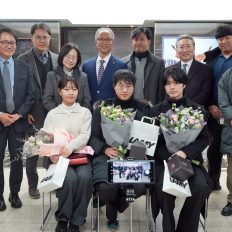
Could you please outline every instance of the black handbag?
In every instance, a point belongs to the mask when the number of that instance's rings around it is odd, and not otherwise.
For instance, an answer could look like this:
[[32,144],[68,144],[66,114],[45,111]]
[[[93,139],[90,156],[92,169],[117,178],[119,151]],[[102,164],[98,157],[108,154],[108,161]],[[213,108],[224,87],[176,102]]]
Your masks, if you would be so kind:
[[170,174],[170,176],[183,182],[184,181],[190,177],[194,174],[191,162],[187,159],[185,159],[175,154],[168,159],[167,163]]

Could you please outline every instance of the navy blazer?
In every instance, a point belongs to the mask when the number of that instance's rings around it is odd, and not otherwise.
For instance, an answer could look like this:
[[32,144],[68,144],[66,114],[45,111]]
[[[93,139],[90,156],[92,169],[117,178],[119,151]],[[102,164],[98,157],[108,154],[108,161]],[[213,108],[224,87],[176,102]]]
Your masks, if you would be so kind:
[[115,90],[114,92],[112,77],[115,72],[120,69],[128,69],[127,64],[115,57],[111,55],[111,56],[106,67],[101,81],[99,85],[98,86],[96,68],[96,63],[97,57],[91,59],[84,62],[83,65],[82,70],[87,74],[89,86],[92,102],[92,104],[99,100],[104,100],[115,97]]
[[[13,125],[14,128],[16,132],[25,132],[28,127],[27,116],[33,104],[35,91],[32,77],[32,73],[30,67],[24,62],[14,59],[14,80],[13,99],[15,107],[15,111],[12,113],[19,113],[24,118],[21,118],[16,122]],[[6,98],[3,80],[1,72],[0,73],[0,112],[6,113]],[[1,131],[4,126],[0,121],[0,129]]]
[[[185,93],[188,98],[193,101],[199,104],[204,106],[207,109],[209,105],[210,96],[212,93],[212,86],[213,74],[211,68],[207,65],[197,61],[194,58],[193,61],[190,67],[189,71],[187,75],[187,84],[185,89]],[[178,64],[172,65],[181,68],[181,62],[176,63]]]

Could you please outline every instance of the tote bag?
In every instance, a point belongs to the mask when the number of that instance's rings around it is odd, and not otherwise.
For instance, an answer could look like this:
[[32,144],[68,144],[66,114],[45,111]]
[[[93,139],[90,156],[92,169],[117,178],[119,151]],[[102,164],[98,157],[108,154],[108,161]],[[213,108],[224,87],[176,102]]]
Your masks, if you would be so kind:
[[[159,127],[155,125],[154,126],[155,120],[155,119],[147,117],[142,117],[142,119],[141,121],[135,120],[133,120],[132,126],[130,132],[130,136],[129,143],[127,148],[130,149],[132,144],[136,142],[136,141],[140,141],[144,143],[146,146],[146,155],[150,156],[154,156],[154,152],[156,147],[159,133]],[[151,122],[151,124],[149,123],[144,122],[144,119],[146,119]]]
[[188,180],[186,180],[183,182],[172,177],[170,175],[168,167],[166,161],[164,161],[165,170],[164,172],[163,187],[162,191],[168,193],[177,197],[189,197],[191,196],[191,192],[189,186]]
[[57,164],[51,164],[39,183],[38,185],[38,189],[42,192],[49,192],[59,188],[62,187],[67,170],[69,163],[69,159],[60,156]]

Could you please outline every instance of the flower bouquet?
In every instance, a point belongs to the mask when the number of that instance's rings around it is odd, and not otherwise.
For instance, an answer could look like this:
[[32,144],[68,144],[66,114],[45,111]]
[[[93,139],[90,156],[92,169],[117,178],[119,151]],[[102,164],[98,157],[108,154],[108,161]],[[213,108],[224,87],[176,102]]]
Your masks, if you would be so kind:
[[171,109],[166,112],[159,115],[160,125],[162,131],[165,139],[167,148],[170,153],[174,153],[179,150],[183,147],[193,142],[197,137],[206,123],[204,120],[204,116],[203,111],[200,107],[198,109],[194,109],[191,107],[185,108],[182,106],[176,108],[176,104],[173,104]]
[[[34,136],[30,136],[25,142],[23,148],[23,155],[27,158],[34,155],[45,156],[59,155],[61,149],[74,139],[74,136],[69,134],[66,130],[62,128],[58,128],[52,131],[46,131],[42,128],[41,130],[37,130],[37,131]],[[76,153],[93,155],[94,152],[92,148],[88,146],[79,151],[76,151]]]
[[103,135],[106,141],[107,145],[118,148],[119,150],[119,155],[120,159],[124,159],[125,154],[127,151],[126,147],[127,147],[129,141],[130,135],[130,130],[136,113],[137,112],[132,109],[123,109],[119,106],[110,105],[106,106],[105,107],[104,102],[101,105],[101,124]]

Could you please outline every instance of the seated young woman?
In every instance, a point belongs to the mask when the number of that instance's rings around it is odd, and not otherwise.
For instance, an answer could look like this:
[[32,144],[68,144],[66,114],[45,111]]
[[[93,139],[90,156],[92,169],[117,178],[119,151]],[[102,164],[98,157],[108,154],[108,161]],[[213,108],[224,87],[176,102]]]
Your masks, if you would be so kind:
[[[76,80],[70,77],[63,77],[59,80],[58,87],[58,91],[62,99],[62,103],[48,113],[44,123],[44,129],[53,131],[54,129],[63,128],[70,134],[74,136],[74,139],[64,147],[61,150],[58,155],[51,156],[51,161],[56,164],[59,160],[59,156],[69,157],[73,152],[81,149],[86,146],[91,132],[91,124],[92,116],[90,111],[86,108],[79,105],[76,101],[78,94],[78,88]],[[90,200],[92,192],[92,169],[90,161],[88,164],[83,165],[69,166],[65,178],[64,182],[62,187],[56,190],[56,195],[58,199],[58,208],[55,213],[55,217],[58,222],[55,231],[58,232],[79,232],[79,226],[84,224],[87,216],[87,212],[88,204]]]
[[[179,156],[186,159],[199,161],[200,165],[196,165],[192,163],[192,166],[194,171],[194,175],[188,179],[192,196],[187,198],[186,199],[180,213],[178,222],[175,228],[175,219],[173,213],[175,206],[175,201],[176,197],[162,191],[164,172],[164,161],[167,161],[173,154],[168,151],[162,132],[159,136],[154,156],[155,160],[155,178],[156,182],[152,196],[152,210],[154,219],[156,219],[160,208],[163,215],[162,223],[164,232],[197,232],[201,210],[207,197],[208,198],[211,191],[207,173],[202,165],[203,163],[202,151],[206,148],[209,142],[208,139],[207,129],[205,125],[195,141],[175,152]],[[164,85],[167,96],[164,101],[154,106],[153,116],[157,117],[161,113],[165,113],[172,108],[172,104],[175,103],[177,107],[181,106],[186,107],[191,107],[195,110],[201,106],[193,102],[184,96],[184,92],[187,81],[187,77],[183,70],[172,67],[165,70],[162,81]],[[203,107],[202,110],[204,112]]]
[[[108,179],[107,160],[112,159],[117,159],[119,153],[117,147],[113,147],[108,145],[103,135],[101,124],[101,107],[98,106],[102,104],[97,103],[98,107],[97,106],[93,112],[92,128],[91,135],[89,142],[89,145],[93,148],[95,152],[94,157],[92,161],[93,169],[93,184],[99,186],[99,194],[100,200],[105,202],[106,206],[106,210],[107,224],[108,229],[117,230],[119,227],[119,223],[117,215],[118,212],[122,213],[128,206],[128,203],[126,201],[126,185],[107,183]],[[150,106],[148,103],[139,101],[133,98],[136,79],[135,75],[129,70],[122,69],[115,72],[113,76],[113,85],[116,95],[114,99],[110,99],[104,102],[107,107],[112,105],[117,106],[121,106],[122,109],[133,109],[133,111],[136,111],[135,118],[137,120],[141,120],[142,116],[150,115]],[[145,192],[145,188],[143,184],[135,184],[135,191],[136,197],[141,196]]]

